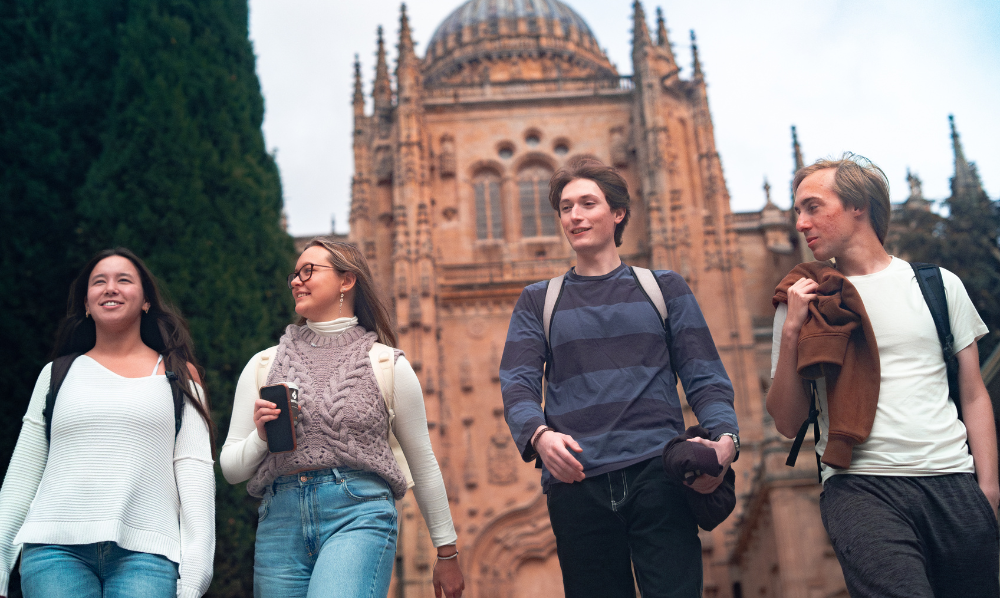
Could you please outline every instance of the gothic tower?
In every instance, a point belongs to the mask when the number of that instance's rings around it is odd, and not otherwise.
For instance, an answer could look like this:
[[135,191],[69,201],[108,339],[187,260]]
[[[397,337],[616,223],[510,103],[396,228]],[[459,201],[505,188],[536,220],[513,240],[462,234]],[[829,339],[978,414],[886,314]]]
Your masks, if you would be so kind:
[[[513,305],[525,285],[564,273],[576,259],[548,202],[548,179],[569,158],[587,154],[617,167],[629,185],[634,211],[619,251],[627,264],[679,271],[694,290],[735,389],[743,446],[737,469],[739,487],[747,484],[760,440],[763,407],[750,314],[745,303],[746,267],[734,224],[708,102],[706,79],[692,32],[693,63],[688,77],[676,62],[662,13],[657,11],[655,42],[640,1],[633,4],[632,75],[619,75],[580,16],[560,0],[465,1],[446,18],[429,39],[422,59],[416,51],[405,8],[401,12],[394,88],[390,77],[382,32],[378,34],[372,115],[366,114],[360,67],[354,72],[354,156],[350,238],[365,250],[385,294],[392,299],[401,344],[423,385],[432,442],[442,468],[456,525],[469,596],[560,595],[562,590],[554,543],[536,469],[521,461],[504,424],[497,369]],[[394,594],[429,596],[434,552],[411,494],[400,503],[400,534]],[[706,595],[732,595],[727,548],[730,524],[702,534],[706,572]]]

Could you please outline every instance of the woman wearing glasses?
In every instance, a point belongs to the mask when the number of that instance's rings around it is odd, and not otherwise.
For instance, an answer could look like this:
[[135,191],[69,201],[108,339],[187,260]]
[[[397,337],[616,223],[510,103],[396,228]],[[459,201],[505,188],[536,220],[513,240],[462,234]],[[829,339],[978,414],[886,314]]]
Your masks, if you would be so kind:
[[[365,258],[355,246],[319,237],[306,247],[288,280],[300,320],[287,328],[278,345],[253,357],[239,378],[228,436],[219,459],[224,476],[232,484],[248,480],[247,491],[261,500],[255,552],[254,591],[256,597],[386,597],[395,556],[397,525],[395,500],[403,497],[409,485],[389,446],[390,420],[369,355],[375,342],[395,347],[396,339],[385,304],[376,294],[374,281]],[[456,536],[439,467],[432,452],[419,381],[401,351],[394,350],[394,420],[390,425],[412,471],[414,494],[439,555],[432,575],[437,596],[460,597],[465,584],[457,559]],[[297,386],[300,411],[295,425],[297,446],[293,452],[269,453],[265,423],[279,418],[277,405],[259,398],[259,387],[285,382]]]

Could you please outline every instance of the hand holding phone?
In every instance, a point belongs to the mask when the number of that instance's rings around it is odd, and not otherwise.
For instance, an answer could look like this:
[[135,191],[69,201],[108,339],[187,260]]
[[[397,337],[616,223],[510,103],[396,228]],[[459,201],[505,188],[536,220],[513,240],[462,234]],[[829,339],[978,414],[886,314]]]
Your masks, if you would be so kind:
[[[298,390],[283,383],[261,387],[259,393],[261,400],[272,403],[276,406],[277,415],[261,415],[258,421],[263,422],[269,451],[274,453],[290,452],[296,450],[296,442],[295,421],[293,413],[297,407]],[[268,409],[264,407],[256,409],[262,413]]]

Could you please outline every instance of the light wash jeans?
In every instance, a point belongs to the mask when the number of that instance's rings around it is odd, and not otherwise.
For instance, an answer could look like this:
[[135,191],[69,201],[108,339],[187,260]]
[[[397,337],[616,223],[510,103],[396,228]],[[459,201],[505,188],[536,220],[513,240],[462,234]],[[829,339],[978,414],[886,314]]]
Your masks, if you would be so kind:
[[22,592],[28,597],[125,598],[140,597],[175,598],[177,594],[178,565],[163,556],[123,549],[114,542],[108,541],[82,545],[24,544],[20,568]]
[[260,506],[255,552],[254,581],[254,597],[383,597],[387,595],[394,562],[397,533],[397,516],[394,499],[387,483],[374,473],[346,468],[338,468],[304,472],[280,477],[267,489]]

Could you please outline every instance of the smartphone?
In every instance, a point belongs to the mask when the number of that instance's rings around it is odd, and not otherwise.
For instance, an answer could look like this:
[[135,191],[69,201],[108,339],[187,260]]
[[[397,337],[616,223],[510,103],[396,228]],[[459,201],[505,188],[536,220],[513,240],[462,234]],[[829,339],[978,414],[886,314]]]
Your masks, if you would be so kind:
[[282,453],[294,451],[296,447],[296,441],[295,422],[293,416],[292,406],[297,404],[298,389],[290,388],[285,382],[260,388],[259,393],[261,399],[274,403],[281,412],[277,418],[264,424],[269,451],[273,453]]

